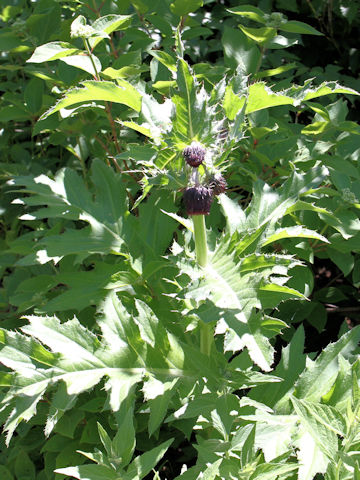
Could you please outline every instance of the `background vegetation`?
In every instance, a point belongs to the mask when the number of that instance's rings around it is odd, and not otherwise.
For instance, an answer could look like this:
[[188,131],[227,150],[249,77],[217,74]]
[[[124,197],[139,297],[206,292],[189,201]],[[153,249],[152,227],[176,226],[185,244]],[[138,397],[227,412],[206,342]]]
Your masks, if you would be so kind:
[[[0,444],[0,475],[3,480],[99,479],[297,479],[356,480],[360,479],[359,378],[360,193],[359,62],[359,0],[262,0],[258,1],[174,0],[1,0],[0,5],[0,82],[1,207],[0,300],[1,422],[5,428]],[[194,181],[194,171],[185,164],[181,151],[195,139],[207,149],[206,165],[199,167],[200,182],[206,186],[220,173],[227,179],[228,191],[215,198],[206,221],[209,264],[198,267],[192,224],[182,203],[183,190]]]

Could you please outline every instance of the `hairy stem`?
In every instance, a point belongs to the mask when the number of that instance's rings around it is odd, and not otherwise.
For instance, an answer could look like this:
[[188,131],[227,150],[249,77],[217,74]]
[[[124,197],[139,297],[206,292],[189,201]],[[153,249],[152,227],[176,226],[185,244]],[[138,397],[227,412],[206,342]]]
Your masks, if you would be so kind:
[[[197,262],[200,267],[206,267],[208,260],[208,253],[206,233],[205,216],[203,215],[192,215],[194,230],[195,249]],[[213,330],[211,325],[203,322],[200,322],[200,350],[204,355],[210,356],[213,339]]]
[[207,264],[208,256],[206,236],[205,215],[193,215],[192,217],[193,221],[195,246],[196,258],[197,262],[200,267],[205,267]]

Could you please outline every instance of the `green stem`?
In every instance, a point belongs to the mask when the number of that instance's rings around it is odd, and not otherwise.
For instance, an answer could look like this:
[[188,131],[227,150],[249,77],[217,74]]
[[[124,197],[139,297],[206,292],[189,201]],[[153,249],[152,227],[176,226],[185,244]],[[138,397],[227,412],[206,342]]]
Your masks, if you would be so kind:
[[99,82],[100,78],[93,58],[93,55],[92,55],[89,42],[87,38],[84,38],[84,44],[86,49],[94,70],[94,75],[97,81],[98,80]]
[[196,258],[197,262],[200,267],[204,267],[207,265],[208,257],[206,236],[205,215],[193,215],[192,217],[194,229],[194,234],[195,246]]
[[[192,217],[194,229],[195,250],[196,254],[196,258],[197,262],[200,267],[205,267],[208,262],[208,252],[206,234],[205,215],[193,215]],[[211,325],[201,321],[200,326],[200,350],[204,355],[210,356],[211,352],[211,348],[213,343],[213,330]]]

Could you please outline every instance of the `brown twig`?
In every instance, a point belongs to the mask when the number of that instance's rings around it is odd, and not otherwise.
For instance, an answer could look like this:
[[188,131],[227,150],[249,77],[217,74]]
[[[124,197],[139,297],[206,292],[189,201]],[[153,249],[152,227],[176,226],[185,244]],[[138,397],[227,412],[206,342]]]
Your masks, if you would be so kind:
[[113,38],[114,37],[110,36],[110,40],[109,41],[112,52],[115,58],[118,58],[119,56],[116,49],[114,45]]
[[97,135],[94,136],[95,139],[101,146],[106,152],[108,155],[108,157],[106,157],[106,161],[108,165],[109,167],[110,165],[109,158],[112,160],[115,166],[117,171],[121,172],[121,169],[117,162],[116,158],[113,156],[107,147]]
[[326,307],[326,311],[329,313],[348,313],[352,312],[357,313],[355,312],[360,312],[360,306],[356,307],[339,307],[335,305],[329,304]]

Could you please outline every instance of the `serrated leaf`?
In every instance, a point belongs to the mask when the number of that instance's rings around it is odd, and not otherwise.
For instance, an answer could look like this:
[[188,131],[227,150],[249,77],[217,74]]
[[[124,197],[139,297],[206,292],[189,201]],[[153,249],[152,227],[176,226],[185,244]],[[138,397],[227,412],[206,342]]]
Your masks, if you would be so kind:
[[205,480],[215,480],[219,473],[219,469],[222,462],[222,459],[218,459],[220,460],[217,460],[206,468],[202,473],[201,478]]
[[79,175],[71,169],[60,170],[54,181],[42,174],[36,178],[26,177],[19,177],[13,182],[19,186],[25,186],[25,191],[29,191],[33,194],[28,200],[30,205],[47,206],[47,208],[41,208],[33,213],[33,219],[52,216],[76,219],[81,219],[90,224],[90,228],[67,230],[61,235],[48,235],[43,242],[50,258],[52,256],[50,252],[56,252],[54,256],[64,255],[83,252],[89,254],[93,252],[104,253],[121,250],[125,243],[126,232],[129,232],[129,225],[130,221],[126,221],[128,214],[126,193],[121,176],[117,174],[100,160],[95,160],[92,165],[92,177],[96,192],[95,199]]
[[[1,329],[3,347],[0,351],[0,361],[15,372],[13,386],[3,399],[3,405],[11,405],[14,409],[5,425],[9,441],[16,426],[23,420],[29,420],[36,412],[36,406],[48,387],[61,381],[65,383],[68,396],[77,395],[92,388],[106,375],[105,389],[109,391],[109,403],[114,411],[119,411],[123,402],[129,402],[133,396],[134,387],[148,373],[163,381],[175,377],[187,376],[195,378],[192,363],[198,359],[192,350],[185,354],[177,341],[172,337],[168,343],[163,341],[164,348],[156,350],[141,340],[137,326],[113,293],[103,306],[103,319],[99,323],[102,333],[101,339],[81,325],[76,318],[61,324],[56,317],[43,317],[29,316],[30,325],[21,328],[28,336],[17,334],[9,334]],[[38,339],[55,353],[49,352],[32,338]],[[29,355],[40,360],[41,368],[32,359]],[[182,370],[185,362],[189,370]],[[52,428],[55,419],[52,412]]]
[[280,229],[277,229],[275,233],[266,238],[262,245],[265,246],[283,239],[290,238],[307,238],[316,239],[321,241],[325,243],[329,243],[326,237],[323,236],[314,231],[299,225]]
[[338,439],[332,424],[335,423],[335,429],[340,425],[336,416],[330,409],[330,407],[313,404],[299,400],[292,396],[291,400],[298,415],[303,428],[307,431],[324,454],[331,460],[335,458],[338,450]]
[[172,443],[174,439],[169,439],[158,446],[140,456],[136,457],[134,461],[130,464],[126,473],[125,480],[130,480],[134,478],[141,478],[145,477],[164,455],[167,450]]
[[78,53],[80,50],[74,46],[69,43],[65,42],[51,42],[37,47],[31,57],[26,62],[33,63],[39,63],[56,60],[64,57]]
[[71,107],[80,103],[96,101],[106,101],[123,104],[139,112],[141,108],[141,95],[131,84],[119,78],[117,86],[115,83],[104,81],[87,81],[81,82],[82,88],[77,87],[69,90],[65,93],[64,97],[60,99],[57,103],[41,116],[39,120],[43,120],[54,113],[64,108]]
[[[274,91],[263,82],[254,83],[249,87],[246,105],[246,112],[247,114],[267,108],[282,105],[290,105],[297,106],[306,101],[326,95],[337,93],[343,93],[355,95],[359,95],[359,92],[350,88],[340,86],[337,82],[325,82],[319,86],[313,87],[308,80],[303,86],[294,86],[282,91]],[[245,97],[243,101],[245,102]]]
[[109,460],[117,461],[121,459],[122,468],[125,468],[130,462],[132,458],[135,448],[136,442],[135,438],[134,419],[134,413],[133,409],[128,409],[122,422],[118,426],[118,430],[114,438],[111,443],[111,455],[109,456]]
[[273,480],[277,479],[279,475],[285,475],[293,472],[298,469],[298,465],[293,464],[272,463],[270,462],[266,464],[261,464],[257,466],[254,472],[250,477],[249,480]]
[[[94,21],[92,25],[92,28],[99,32],[103,32],[108,35],[112,32],[125,29],[129,27],[131,23],[132,17],[131,15],[120,15],[110,14],[99,18]],[[104,39],[101,37],[96,37],[94,38],[90,38],[89,41],[91,48],[94,49],[98,43]]]
[[294,384],[299,375],[305,367],[305,361],[306,357],[303,352],[304,348],[304,330],[301,325],[296,331],[293,337],[288,345],[282,349],[281,359],[273,373],[277,376],[283,379],[283,381],[275,384],[267,385],[260,385],[250,393],[250,397],[260,401],[264,401],[269,407],[275,407],[277,412],[282,413],[291,413],[288,408],[289,396],[294,390]]
[[335,343],[330,343],[321,353],[315,361],[307,360],[307,367],[301,375],[295,385],[295,396],[300,399],[304,399],[310,401],[319,401],[322,395],[326,394],[332,386],[338,373],[339,365],[338,356],[341,355],[347,358],[356,347],[360,339],[360,326],[357,326],[343,336]]
[[299,462],[299,467],[298,480],[313,480],[315,475],[318,473],[325,473],[330,460],[323,453],[313,437],[307,432],[302,429],[300,437],[297,443],[298,449],[297,455]]
[[234,339],[232,339],[233,346],[230,349],[226,344],[230,339],[225,338],[225,351],[229,350],[231,351],[240,350],[245,347],[247,347],[250,356],[254,363],[258,365],[263,371],[271,371],[271,366],[274,360],[274,349],[267,338],[262,331],[262,319],[260,314],[252,313],[246,324],[241,320],[241,316],[233,315],[225,311],[224,319],[226,323],[237,336],[235,343],[236,349],[234,347]]
[[241,207],[235,201],[231,199],[226,195],[221,195],[218,199],[219,202],[226,219],[228,233],[231,235],[242,226],[245,222],[245,215]]
[[157,430],[163,421],[167,412],[169,405],[171,399],[175,392],[175,388],[178,381],[178,379],[175,379],[171,382],[167,382],[163,383],[162,393],[157,395],[155,398],[149,400],[150,414],[148,425],[148,431],[150,436]]

